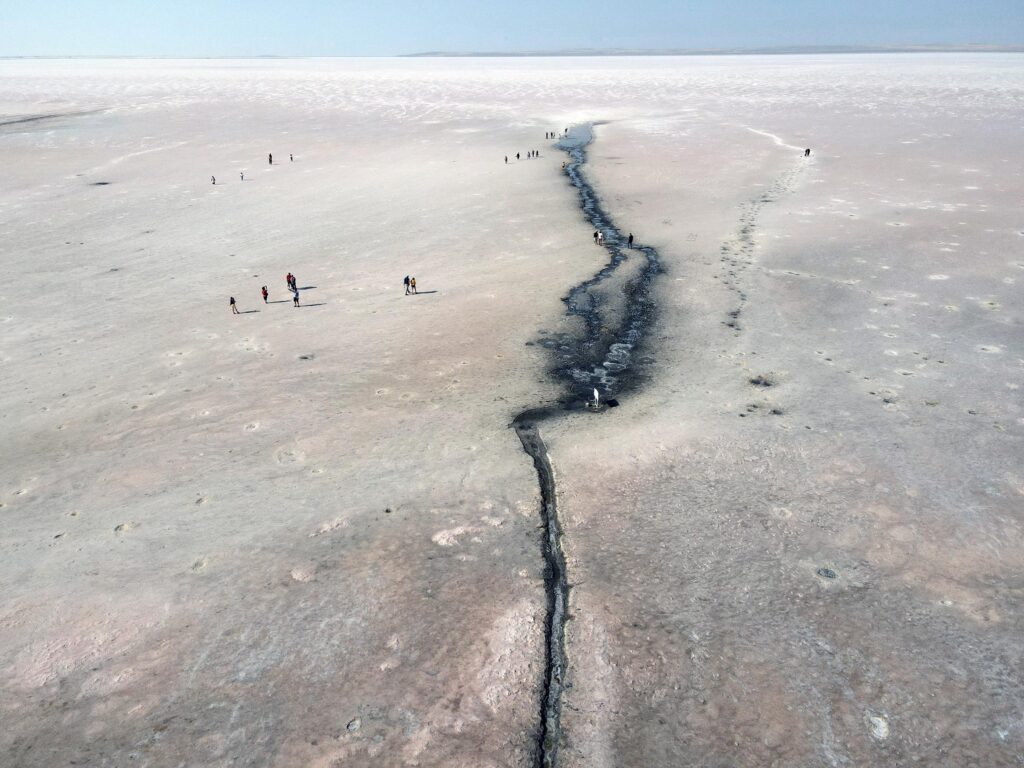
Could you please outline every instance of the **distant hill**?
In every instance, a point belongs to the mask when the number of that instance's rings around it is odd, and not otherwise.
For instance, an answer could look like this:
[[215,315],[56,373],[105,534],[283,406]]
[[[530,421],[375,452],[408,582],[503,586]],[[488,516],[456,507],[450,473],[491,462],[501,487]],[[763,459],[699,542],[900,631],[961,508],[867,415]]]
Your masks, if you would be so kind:
[[402,57],[588,57],[611,56],[686,56],[709,55],[777,55],[867,53],[912,53],[967,52],[987,53],[1002,52],[1024,52],[1024,46],[1015,46],[976,44],[929,44],[921,45],[865,46],[808,46],[745,48],[685,49],[630,49],[622,48],[592,49],[564,49],[547,51],[467,52],[434,51],[406,54]]

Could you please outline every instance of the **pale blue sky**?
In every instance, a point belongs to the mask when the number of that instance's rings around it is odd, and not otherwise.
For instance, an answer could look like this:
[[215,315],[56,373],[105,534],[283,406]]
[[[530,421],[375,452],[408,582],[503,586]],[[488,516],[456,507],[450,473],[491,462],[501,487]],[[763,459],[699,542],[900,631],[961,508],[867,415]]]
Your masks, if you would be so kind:
[[1024,45],[1024,0],[679,0],[527,0],[500,2],[469,0],[173,0],[0,0],[0,56],[51,55],[221,56],[273,55],[320,56],[390,55],[428,51],[521,51],[575,48],[698,48],[860,44],[864,45],[950,43]]

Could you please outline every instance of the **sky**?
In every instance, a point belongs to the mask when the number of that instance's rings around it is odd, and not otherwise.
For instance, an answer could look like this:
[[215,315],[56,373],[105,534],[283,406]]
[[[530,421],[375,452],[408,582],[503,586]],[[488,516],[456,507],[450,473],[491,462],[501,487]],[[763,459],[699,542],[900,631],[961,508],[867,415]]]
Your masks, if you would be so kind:
[[844,45],[962,44],[1024,45],[1024,0],[507,0],[233,0],[0,0],[0,56],[370,56],[386,56],[431,51],[466,52],[527,52],[586,48],[687,49]]

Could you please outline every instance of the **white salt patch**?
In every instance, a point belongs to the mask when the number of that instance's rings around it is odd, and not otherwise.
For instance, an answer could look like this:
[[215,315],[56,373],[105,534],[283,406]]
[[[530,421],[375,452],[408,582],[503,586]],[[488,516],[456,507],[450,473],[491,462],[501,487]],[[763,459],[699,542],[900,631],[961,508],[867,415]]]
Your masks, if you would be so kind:
[[321,523],[317,530],[310,534],[309,537],[316,537],[330,532],[340,527],[344,527],[348,524],[346,520],[340,517],[330,521],[328,521]]
[[434,543],[440,546],[450,547],[459,544],[459,537],[471,533],[476,533],[479,529],[468,526],[458,526],[454,528],[440,531],[434,534],[431,538]]

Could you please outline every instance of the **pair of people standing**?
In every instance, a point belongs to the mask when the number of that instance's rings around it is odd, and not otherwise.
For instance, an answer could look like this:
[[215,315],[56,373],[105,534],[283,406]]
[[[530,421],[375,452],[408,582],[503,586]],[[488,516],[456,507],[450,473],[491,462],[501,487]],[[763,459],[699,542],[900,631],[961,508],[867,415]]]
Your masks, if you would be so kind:
[[290,271],[286,276],[286,282],[290,291],[293,293],[293,307],[300,307],[299,290],[297,287],[297,279]]
[[417,294],[416,279],[415,277],[406,276],[403,281],[405,289],[405,295]]
[[[603,233],[599,231],[594,231],[593,236],[595,244],[603,246],[605,238]],[[634,243],[634,234],[629,232],[627,240],[627,247],[632,250]]]

